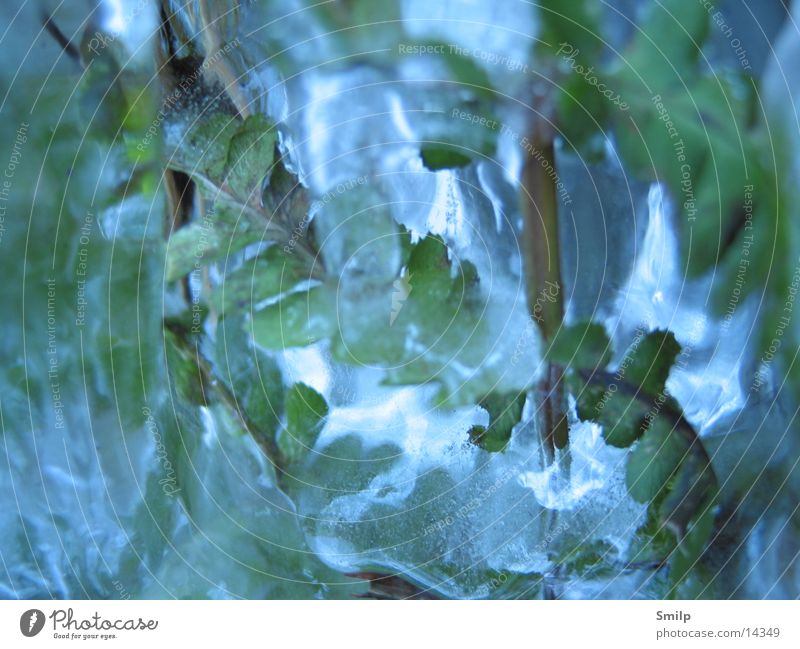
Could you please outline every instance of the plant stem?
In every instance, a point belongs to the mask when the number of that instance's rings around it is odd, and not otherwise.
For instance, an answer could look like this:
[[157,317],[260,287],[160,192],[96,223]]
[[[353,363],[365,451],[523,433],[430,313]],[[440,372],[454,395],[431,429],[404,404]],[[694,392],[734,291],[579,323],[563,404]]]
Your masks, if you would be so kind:
[[[525,265],[527,296],[530,315],[537,322],[545,343],[549,343],[562,325],[564,315],[563,284],[561,279],[558,216],[555,157],[553,139],[533,135],[525,141],[530,142],[522,173],[522,204],[524,221],[522,243]],[[537,387],[541,406],[544,449],[548,460],[552,461],[556,448],[564,449],[568,442],[567,420],[564,411],[563,368],[549,362]]]

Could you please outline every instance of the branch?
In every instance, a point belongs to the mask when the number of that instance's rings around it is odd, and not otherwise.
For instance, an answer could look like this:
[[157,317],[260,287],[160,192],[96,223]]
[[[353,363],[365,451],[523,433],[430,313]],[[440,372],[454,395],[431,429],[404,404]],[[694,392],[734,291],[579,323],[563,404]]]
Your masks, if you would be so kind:
[[[529,313],[538,324],[545,342],[549,342],[562,325],[564,315],[563,294],[560,266],[560,253],[554,144],[552,138],[544,139],[535,135],[531,137],[532,145],[529,149],[522,172],[522,203],[524,223],[522,239]],[[543,442],[548,460],[552,461],[556,448],[566,448],[568,441],[568,430],[564,407],[563,382],[563,367],[548,363],[544,377],[537,387],[542,407],[544,435]]]

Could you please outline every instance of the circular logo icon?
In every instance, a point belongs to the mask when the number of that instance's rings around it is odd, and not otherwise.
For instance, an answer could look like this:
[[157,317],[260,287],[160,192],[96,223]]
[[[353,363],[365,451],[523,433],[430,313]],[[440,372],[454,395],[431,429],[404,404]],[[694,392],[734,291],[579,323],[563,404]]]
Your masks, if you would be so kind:
[[43,629],[45,622],[45,616],[43,612],[37,609],[30,609],[22,614],[20,621],[20,629],[23,635],[27,637],[31,637],[35,636]]

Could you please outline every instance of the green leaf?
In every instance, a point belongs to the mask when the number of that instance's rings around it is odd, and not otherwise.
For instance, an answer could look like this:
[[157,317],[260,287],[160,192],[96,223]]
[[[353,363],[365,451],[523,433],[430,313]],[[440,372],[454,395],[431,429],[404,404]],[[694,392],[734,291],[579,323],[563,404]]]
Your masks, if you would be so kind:
[[711,498],[702,503],[696,510],[696,514],[679,540],[677,547],[671,558],[669,572],[671,588],[670,596],[682,599],[694,599],[700,597],[712,598],[714,593],[709,588],[710,579],[704,578],[705,568],[702,562],[703,557],[714,529],[715,517],[715,500]]
[[577,369],[601,369],[607,365],[611,356],[611,343],[602,325],[589,322],[570,326],[562,326],[557,332],[546,353],[549,360],[557,364]]
[[428,169],[433,171],[450,168],[458,168],[463,167],[471,163],[471,158],[464,153],[464,149],[444,144],[429,144],[422,147],[420,153],[424,166]]
[[567,545],[562,555],[555,558],[561,569],[580,577],[585,578],[599,577],[603,575],[613,575],[617,570],[613,564],[612,559],[616,555],[616,550],[613,545],[603,540],[589,541],[583,538],[580,543],[573,545]]
[[308,224],[309,206],[309,198],[307,190],[300,183],[298,177],[287,170],[281,161],[276,161],[273,165],[269,180],[269,184],[264,195],[264,207],[268,220],[284,222],[294,227],[299,227],[304,234]]
[[647,509],[647,517],[644,524],[638,529],[628,552],[627,560],[632,563],[643,563],[652,562],[659,563],[666,560],[673,552],[676,546],[676,539],[674,534],[663,525],[663,521],[658,514],[657,504],[662,495],[658,495]]
[[681,466],[668,496],[660,506],[660,514],[666,526],[674,532],[679,539],[683,537],[691,521],[704,503],[716,495],[717,488],[715,475],[706,454],[700,450],[700,441],[695,440],[697,447],[693,449]]
[[[671,367],[680,352],[680,346],[671,332],[657,331],[644,335],[640,335],[634,340],[614,373],[598,372],[590,364],[584,371],[570,377],[569,381],[572,392],[576,395],[578,416],[583,420],[595,421],[603,425],[605,442],[620,448],[628,447],[641,436],[654,419],[668,412],[670,418],[680,410],[665,390],[665,384]],[[561,363],[570,360],[561,355]],[[593,348],[599,353],[600,344]]]
[[205,265],[201,260],[208,250],[216,250],[219,246],[219,241],[213,229],[205,228],[197,222],[183,227],[173,233],[170,237],[168,242],[166,262],[166,280],[169,282],[177,280],[187,275],[201,265]]
[[179,336],[165,328],[164,335],[165,353],[167,361],[167,366],[170,378],[170,386],[182,402],[200,405],[205,403],[202,384],[201,372],[196,359],[193,355],[193,351]]
[[404,52],[400,52],[401,56],[406,52],[410,52],[408,56],[417,57],[421,54],[433,57],[441,57],[447,66],[452,79],[460,84],[459,90],[465,90],[471,92],[478,98],[485,100],[490,100],[494,98],[495,92],[488,74],[474,58],[465,53],[463,49],[455,48],[452,43],[435,40],[411,40],[403,42]]
[[[559,123],[562,137],[567,145],[574,148],[584,156],[589,156],[589,161],[602,161],[606,146],[606,138],[603,132],[609,120],[608,115],[611,110],[627,110],[627,104],[617,91],[609,87],[610,81],[607,74],[600,71],[588,73],[590,79],[596,79],[595,83],[589,83],[586,78],[579,73],[579,68],[563,82],[558,101]],[[598,89],[599,84],[605,85]]]
[[231,139],[236,133],[241,123],[239,119],[232,115],[223,113],[214,113],[209,116],[198,116],[188,128],[183,139],[176,143],[173,154],[167,161],[168,166],[179,169],[192,176],[202,175],[217,183],[222,181],[228,161],[228,152]]
[[[315,12],[325,30],[325,48],[332,48],[338,60],[341,56],[340,64],[347,64],[357,57],[365,57],[369,62],[380,61],[389,54],[383,48],[391,48],[390,52],[396,51],[397,41],[406,42],[402,29],[403,21],[399,0],[387,0],[377,3],[373,0],[338,0],[334,2],[306,2],[305,12]],[[331,61],[331,65],[335,65],[336,61]]]
[[272,125],[263,115],[257,114],[247,118],[230,141],[227,157],[227,182],[234,194],[247,203],[255,192],[260,192],[262,181],[272,167],[276,140],[276,131]]
[[681,347],[672,332],[657,330],[635,340],[629,349],[618,370],[624,380],[632,385],[638,386],[650,396],[656,397],[664,393],[666,382],[671,368],[681,351]]
[[470,441],[484,449],[491,452],[503,451],[511,437],[513,427],[520,421],[526,397],[524,393],[517,394],[509,393],[490,393],[478,402],[489,413],[490,421],[488,428],[480,426],[474,426],[469,430]]
[[709,14],[701,2],[687,3],[683,0],[662,0],[650,4],[648,14],[637,32],[631,50],[631,57],[635,60],[645,61],[650,72],[668,75],[674,66],[678,74],[685,73],[688,67],[696,62],[709,32]]
[[167,246],[166,270],[165,275],[168,282],[177,280],[192,272],[208,265],[212,262],[228,256],[247,245],[261,240],[259,233],[248,229],[243,222],[238,224],[231,223],[225,209],[220,206],[216,212],[210,215],[202,222],[194,222],[182,227],[171,234]]
[[708,27],[708,14],[700,2],[691,6],[675,1],[653,6],[649,17],[622,59],[623,63],[614,75],[613,84],[630,104],[630,112],[612,111],[618,150],[636,175],[665,182],[680,207],[683,251],[689,273],[694,276],[716,267],[735,234],[746,185],[752,183],[759,166],[749,121],[754,94],[753,84],[743,75],[715,69],[711,75],[698,58]]
[[595,421],[603,426],[603,435],[607,444],[620,448],[627,448],[642,435],[646,427],[644,419],[651,407],[622,389],[618,383],[611,382],[606,385],[595,385],[577,389],[577,413],[581,420],[588,421]]
[[665,418],[657,418],[629,454],[626,467],[626,481],[630,495],[639,502],[648,503],[662,490],[681,464],[687,453],[687,445],[672,428]]
[[322,285],[306,291],[294,293],[271,305],[253,315],[250,330],[256,343],[267,349],[279,349],[308,345],[333,335],[337,329],[336,297],[335,292],[331,287]]
[[[105,34],[106,46],[94,50],[84,49],[85,69],[80,78],[78,100],[84,127],[91,131],[91,136],[99,141],[120,141],[123,137],[129,142],[141,143],[145,130],[151,127],[158,102],[156,89],[149,84],[142,85],[143,74],[135,71],[135,65],[131,65],[129,54],[111,34]],[[147,151],[142,147],[136,155],[134,146],[129,160],[134,161]]]
[[217,326],[213,368],[215,373],[229,389],[238,407],[255,428],[252,432],[258,437],[274,440],[280,418],[284,410],[284,395],[281,371],[277,363],[271,356],[254,346],[248,337],[241,335],[244,324],[244,315],[229,315],[221,320]]
[[603,38],[599,5],[591,0],[575,0],[567,3],[557,0],[541,0],[538,13],[543,26],[536,52],[556,70],[563,71],[567,78],[560,77],[553,92],[557,95],[559,128],[567,144],[594,159],[600,159],[605,145],[603,131],[606,127],[608,111],[615,101],[617,106],[622,105],[623,101],[611,83],[609,74],[600,63],[603,59]]
[[287,423],[286,428],[282,431],[278,444],[285,461],[289,464],[294,464],[302,460],[313,446],[325,423],[329,409],[325,400],[320,394],[310,387],[302,383],[296,383],[289,390],[286,397],[286,407]]
[[[185,120],[190,120],[183,137],[167,136],[167,142],[170,153],[166,163],[169,167],[185,172],[197,182],[200,190],[209,200],[232,202],[236,204],[246,205],[251,203],[254,195],[260,195],[262,181],[271,170],[274,162],[276,132],[272,124],[262,115],[251,116],[243,121],[236,117],[225,113],[216,112],[208,116],[181,116]],[[176,124],[175,132],[181,133]]]
[[580,52],[574,56],[579,60],[595,62],[599,59],[599,54],[602,49],[603,36],[600,23],[601,17],[598,5],[592,0],[574,0],[567,2],[560,0],[538,0],[538,14],[542,27],[540,37],[541,43],[539,48],[542,53],[552,55],[564,44],[568,44],[573,51]]
[[495,92],[489,76],[483,68],[472,58],[451,50],[448,44],[444,44],[444,59],[452,75],[453,79],[479,97],[485,100],[490,100],[494,98]]
[[450,293],[453,282],[451,275],[451,267],[448,255],[448,249],[441,237],[430,234],[413,246],[408,263],[408,281],[410,288],[409,295],[413,290],[415,299],[424,299],[436,302],[445,300]]
[[332,277],[340,278],[346,286],[350,278],[359,277],[366,283],[376,285],[394,281],[401,268],[402,240],[397,224],[392,214],[392,204],[378,185],[367,183],[365,176],[342,183],[316,204],[314,209],[313,232],[319,243],[319,250],[327,273]]
[[281,245],[274,245],[260,255],[246,260],[242,266],[231,272],[226,274],[222,282],[214,288],[211,298],[211,304],[220,313],[227,313],[236,308],[245,309],[267,298],[290,291],[301,281],[308,278],[308,272],[297,256],[285,253]]

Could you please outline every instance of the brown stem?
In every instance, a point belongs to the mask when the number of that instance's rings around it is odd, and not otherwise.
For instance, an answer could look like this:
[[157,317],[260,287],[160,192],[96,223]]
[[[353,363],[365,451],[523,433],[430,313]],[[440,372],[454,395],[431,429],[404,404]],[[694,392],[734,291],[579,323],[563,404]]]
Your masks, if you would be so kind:
[[[547,345],[561,326],[564,317],[563,284],[561,279],[556,173],[553,139],[534,135],[522,142],[526,157],[522,173],[522,204],[524,221],[522,244],[525,263],[527,294],[530,315],[537,323]],[[566,448],[568,441],[567,423],[564,411],[563,368],[549,362],[542,378],[536,388],[541,405],[545,452],[549,460],[553,459],[556,448]]]

